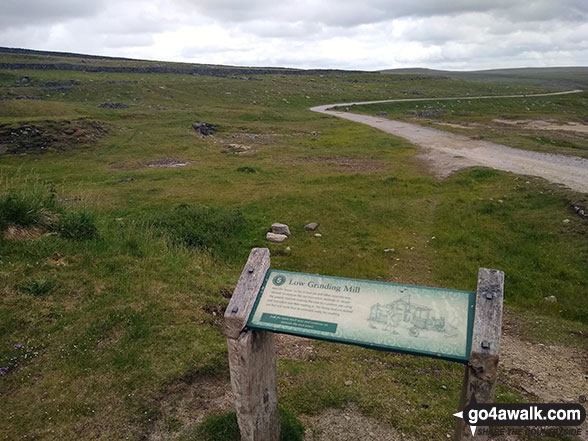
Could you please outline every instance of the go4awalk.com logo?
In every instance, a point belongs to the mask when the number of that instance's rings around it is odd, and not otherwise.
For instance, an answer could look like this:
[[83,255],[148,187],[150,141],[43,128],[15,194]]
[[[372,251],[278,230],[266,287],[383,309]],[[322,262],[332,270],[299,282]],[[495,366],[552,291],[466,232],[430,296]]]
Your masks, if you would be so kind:
[[[509,404],[477,403],[473,395],[471,400],[464,410],[453,415],[464,420],[465,424],[469,426],[474,437],[478,426],[499,426],[503,427],[514,426],[539,427],[554,426],[558,427],[573,426],[579,426],[586,420],[586,410],[580,403],[541,403]],[[533,428],[532,433],[538,433],[541,431]],[[508,431],[509,434],[515,431]],[[579,432],[580,428],[575,430]]]

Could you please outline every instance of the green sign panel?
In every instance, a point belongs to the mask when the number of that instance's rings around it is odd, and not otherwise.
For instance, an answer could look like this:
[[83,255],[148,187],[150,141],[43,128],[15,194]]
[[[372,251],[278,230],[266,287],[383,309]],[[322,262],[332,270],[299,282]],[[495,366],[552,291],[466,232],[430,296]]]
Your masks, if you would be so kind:
[[274,270],[268,270],[248,321],[248,327],[382,349],[430,356],[462,362],[469,360],[475,303],[475,292],[470,292],[368,281]]

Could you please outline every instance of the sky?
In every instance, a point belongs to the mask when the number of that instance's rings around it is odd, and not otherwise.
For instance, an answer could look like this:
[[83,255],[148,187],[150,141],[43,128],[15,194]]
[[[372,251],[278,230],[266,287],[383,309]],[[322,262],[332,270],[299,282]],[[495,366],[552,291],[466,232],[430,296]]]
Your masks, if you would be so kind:
[[271,66],[373,70],[392,68],[415,67],[456,70],[472,70],[514,67],[588,66],[588,0],[316,0],[65,0],[0,0],[0,46],[59,51],[166,61],[249,66]]

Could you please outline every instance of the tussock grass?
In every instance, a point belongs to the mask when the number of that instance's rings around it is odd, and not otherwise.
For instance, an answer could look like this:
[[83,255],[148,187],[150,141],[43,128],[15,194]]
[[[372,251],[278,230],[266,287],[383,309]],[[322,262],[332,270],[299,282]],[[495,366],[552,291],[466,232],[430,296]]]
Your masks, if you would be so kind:
[[54,194],[50,194],[39,188],[33,188],[27,192],[9,191],[0,195],[0,231],[4,231],[11,224],[25,227],[30,226],[49,226],[52,222],[51,213],[57,210],[57,205]]

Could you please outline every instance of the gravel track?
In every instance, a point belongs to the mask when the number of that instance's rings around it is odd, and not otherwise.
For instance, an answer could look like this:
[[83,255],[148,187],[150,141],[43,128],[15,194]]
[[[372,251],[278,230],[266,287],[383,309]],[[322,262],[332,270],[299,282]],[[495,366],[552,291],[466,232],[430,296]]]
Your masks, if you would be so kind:
[[576,191],[588,193],[588,160],[573,156],[541,153],[518,149],[486,141],[476,140],[469,137],[418,125],[384,118],[329,109],[333,107],[381,103],[416,101],[509,98],[561,95],[582,92],[581,90],[568,91],[543,94],[469,97],[400,99],[330,104],[313,107],[309,110],[369,125],[390,134],[402,137],[425,150],[419,155],[429,163],[434,173],[442,178],[464,168],[474,166],[482,166],[522,174],[542,177],[552,182],[562,184]]

